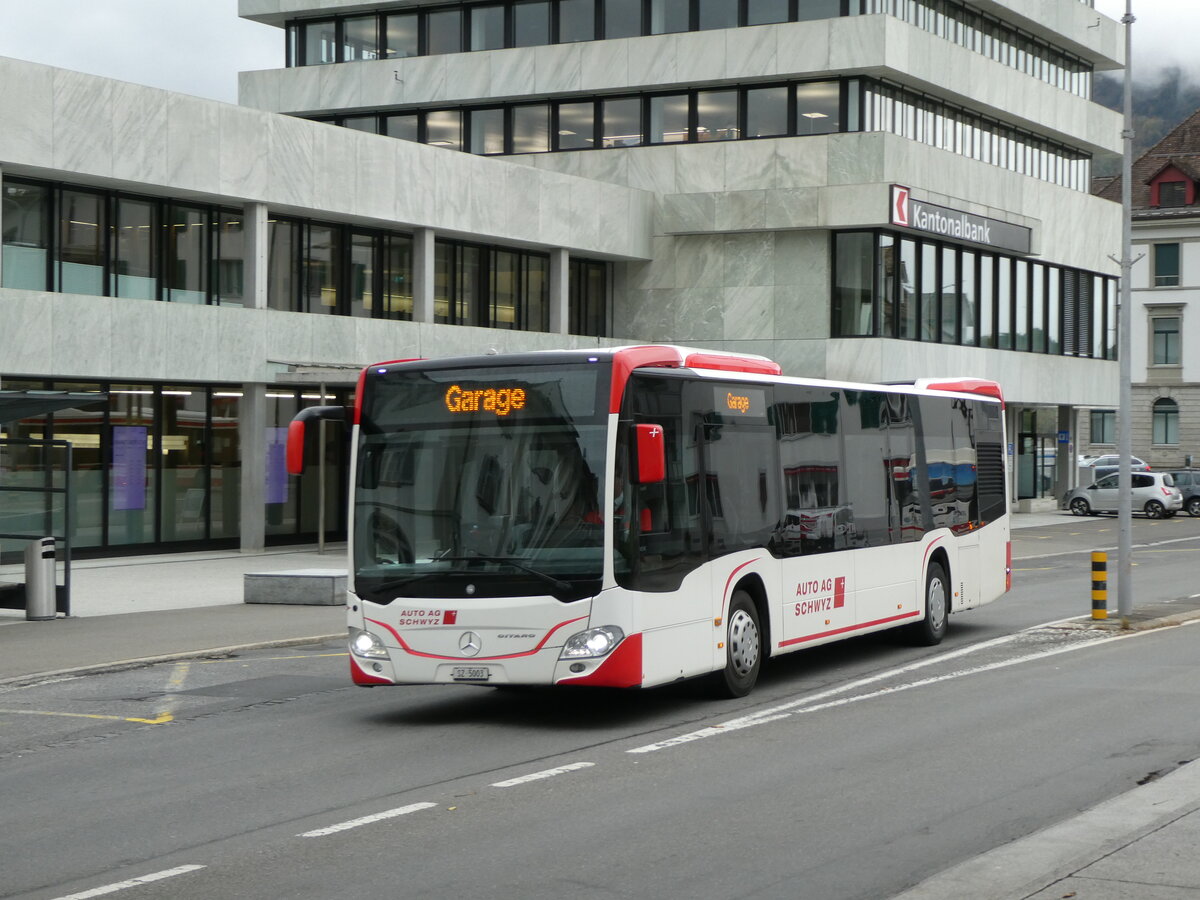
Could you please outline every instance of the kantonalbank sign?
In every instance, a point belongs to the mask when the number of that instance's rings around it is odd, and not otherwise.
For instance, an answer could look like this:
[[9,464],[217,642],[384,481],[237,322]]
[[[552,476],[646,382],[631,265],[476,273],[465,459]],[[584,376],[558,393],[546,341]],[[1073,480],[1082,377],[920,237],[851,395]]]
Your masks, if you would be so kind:
[[1030,253],[1032,229],[998,220],[932,204],[913,198],[909,188],[898,185],[891,185],[890,222],[894,225],[942,237],[1020,253]]

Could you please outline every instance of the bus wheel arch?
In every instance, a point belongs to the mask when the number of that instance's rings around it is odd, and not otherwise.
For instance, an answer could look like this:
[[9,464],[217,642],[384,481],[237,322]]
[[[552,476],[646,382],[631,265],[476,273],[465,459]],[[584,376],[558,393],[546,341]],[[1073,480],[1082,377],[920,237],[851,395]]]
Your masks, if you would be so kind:
[[771,645],[769,615],[765,587],[757,576],[747,576],[738,582],[732,592],[724,620],[725,665],[713,674],[713,686],[718,696],[731,699],[746,696],[754,688]]
[[923,618],[906,629],[906,634],[913,643],[920,646],[934,646],[941,642],[947,630],[947,621],[952,608],[952,592],[949,561],[944,549],[938,548],[930,555],[924,575],[922,596]]

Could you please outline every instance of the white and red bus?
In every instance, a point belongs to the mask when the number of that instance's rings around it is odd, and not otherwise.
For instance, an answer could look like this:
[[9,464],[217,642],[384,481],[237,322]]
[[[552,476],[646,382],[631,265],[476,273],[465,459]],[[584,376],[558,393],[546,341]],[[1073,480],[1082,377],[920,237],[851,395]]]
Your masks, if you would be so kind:
[[766,658],[856,635],[902,626],[919,643],[936,644],[945,634],[948,614],[990,602],[1008,590],[1011,566],[1002,397],[995,382],[957,378],[887,386],[784,377],[767,358],[665,345],[380,363],[362,371],[353,409],[310,407],[292,422],[288,468],[302,469],[305,422],[349,413],[354,431],[348,613],[353,681],[362,685],[445,683],[648,687],[708,674],[720,694],[740,697],[752,689]]

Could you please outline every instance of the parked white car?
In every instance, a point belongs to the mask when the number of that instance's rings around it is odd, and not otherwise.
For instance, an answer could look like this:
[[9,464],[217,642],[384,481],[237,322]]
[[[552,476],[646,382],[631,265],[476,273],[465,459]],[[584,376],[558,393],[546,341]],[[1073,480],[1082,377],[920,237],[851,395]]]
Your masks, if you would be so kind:
[[[1168,472],[1133,472],[1132,477],[1132,511],[1145,514],[1149,518],[1161,518],[1174,516],[1183,506],[1183,495]],[[1095,515],[1104,512],[1117,513],[1119,506],[1118,473],[1111,473],[1089,485],[1076,488],[1065,496],[1065,505],[1077,516]]]

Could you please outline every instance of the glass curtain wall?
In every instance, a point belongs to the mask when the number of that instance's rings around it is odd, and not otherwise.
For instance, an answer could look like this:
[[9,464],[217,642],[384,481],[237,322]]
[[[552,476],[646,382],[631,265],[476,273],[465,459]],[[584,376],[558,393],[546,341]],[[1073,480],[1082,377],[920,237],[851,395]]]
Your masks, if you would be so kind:
[[1049,354],[1116,359],[1116,279],[931,239],[903,238],[882,231],[840,232],[833,234],[831,294],[831,332],[833,337],[888,337]]
[[[14,437],[44,437],[69,441],[73,447],[72,498],[73,543],[88,556],[108,552],[147,552],[169,547],[232,546],[240,536],[241,500],[240,388],[220,385],[78,382],[5,379],[5,388],[108,393],[107,403],[84,409],[69,409],[7,425],[5,432]],[[313,465],[301,479],[285,474],[283,452],[287,426],[294,411],[308,405],[348,403],[349,391],[272,387],[268,397],[266,501],[269,540],[275,544],[314,539],[318,526],[320,467]],[[341,434],[330,434],[325,444],[326,532],[330,539],[344,538],[348,456]]]
[[142,197],[4,177],[3,286],[81,294],[192,303],[242,305],[245,243],[241,213],[215,207],[177,204],[168,199]]
[[1093,66],[1082,58],[958,0],[766,0],[511,0],[496,3],[434,6],[401,12],[291,20],[286,26],[287,66],[293,66],[542,45],[833,18],[845,15],[887,14],[1048,84],[1090,100]]

